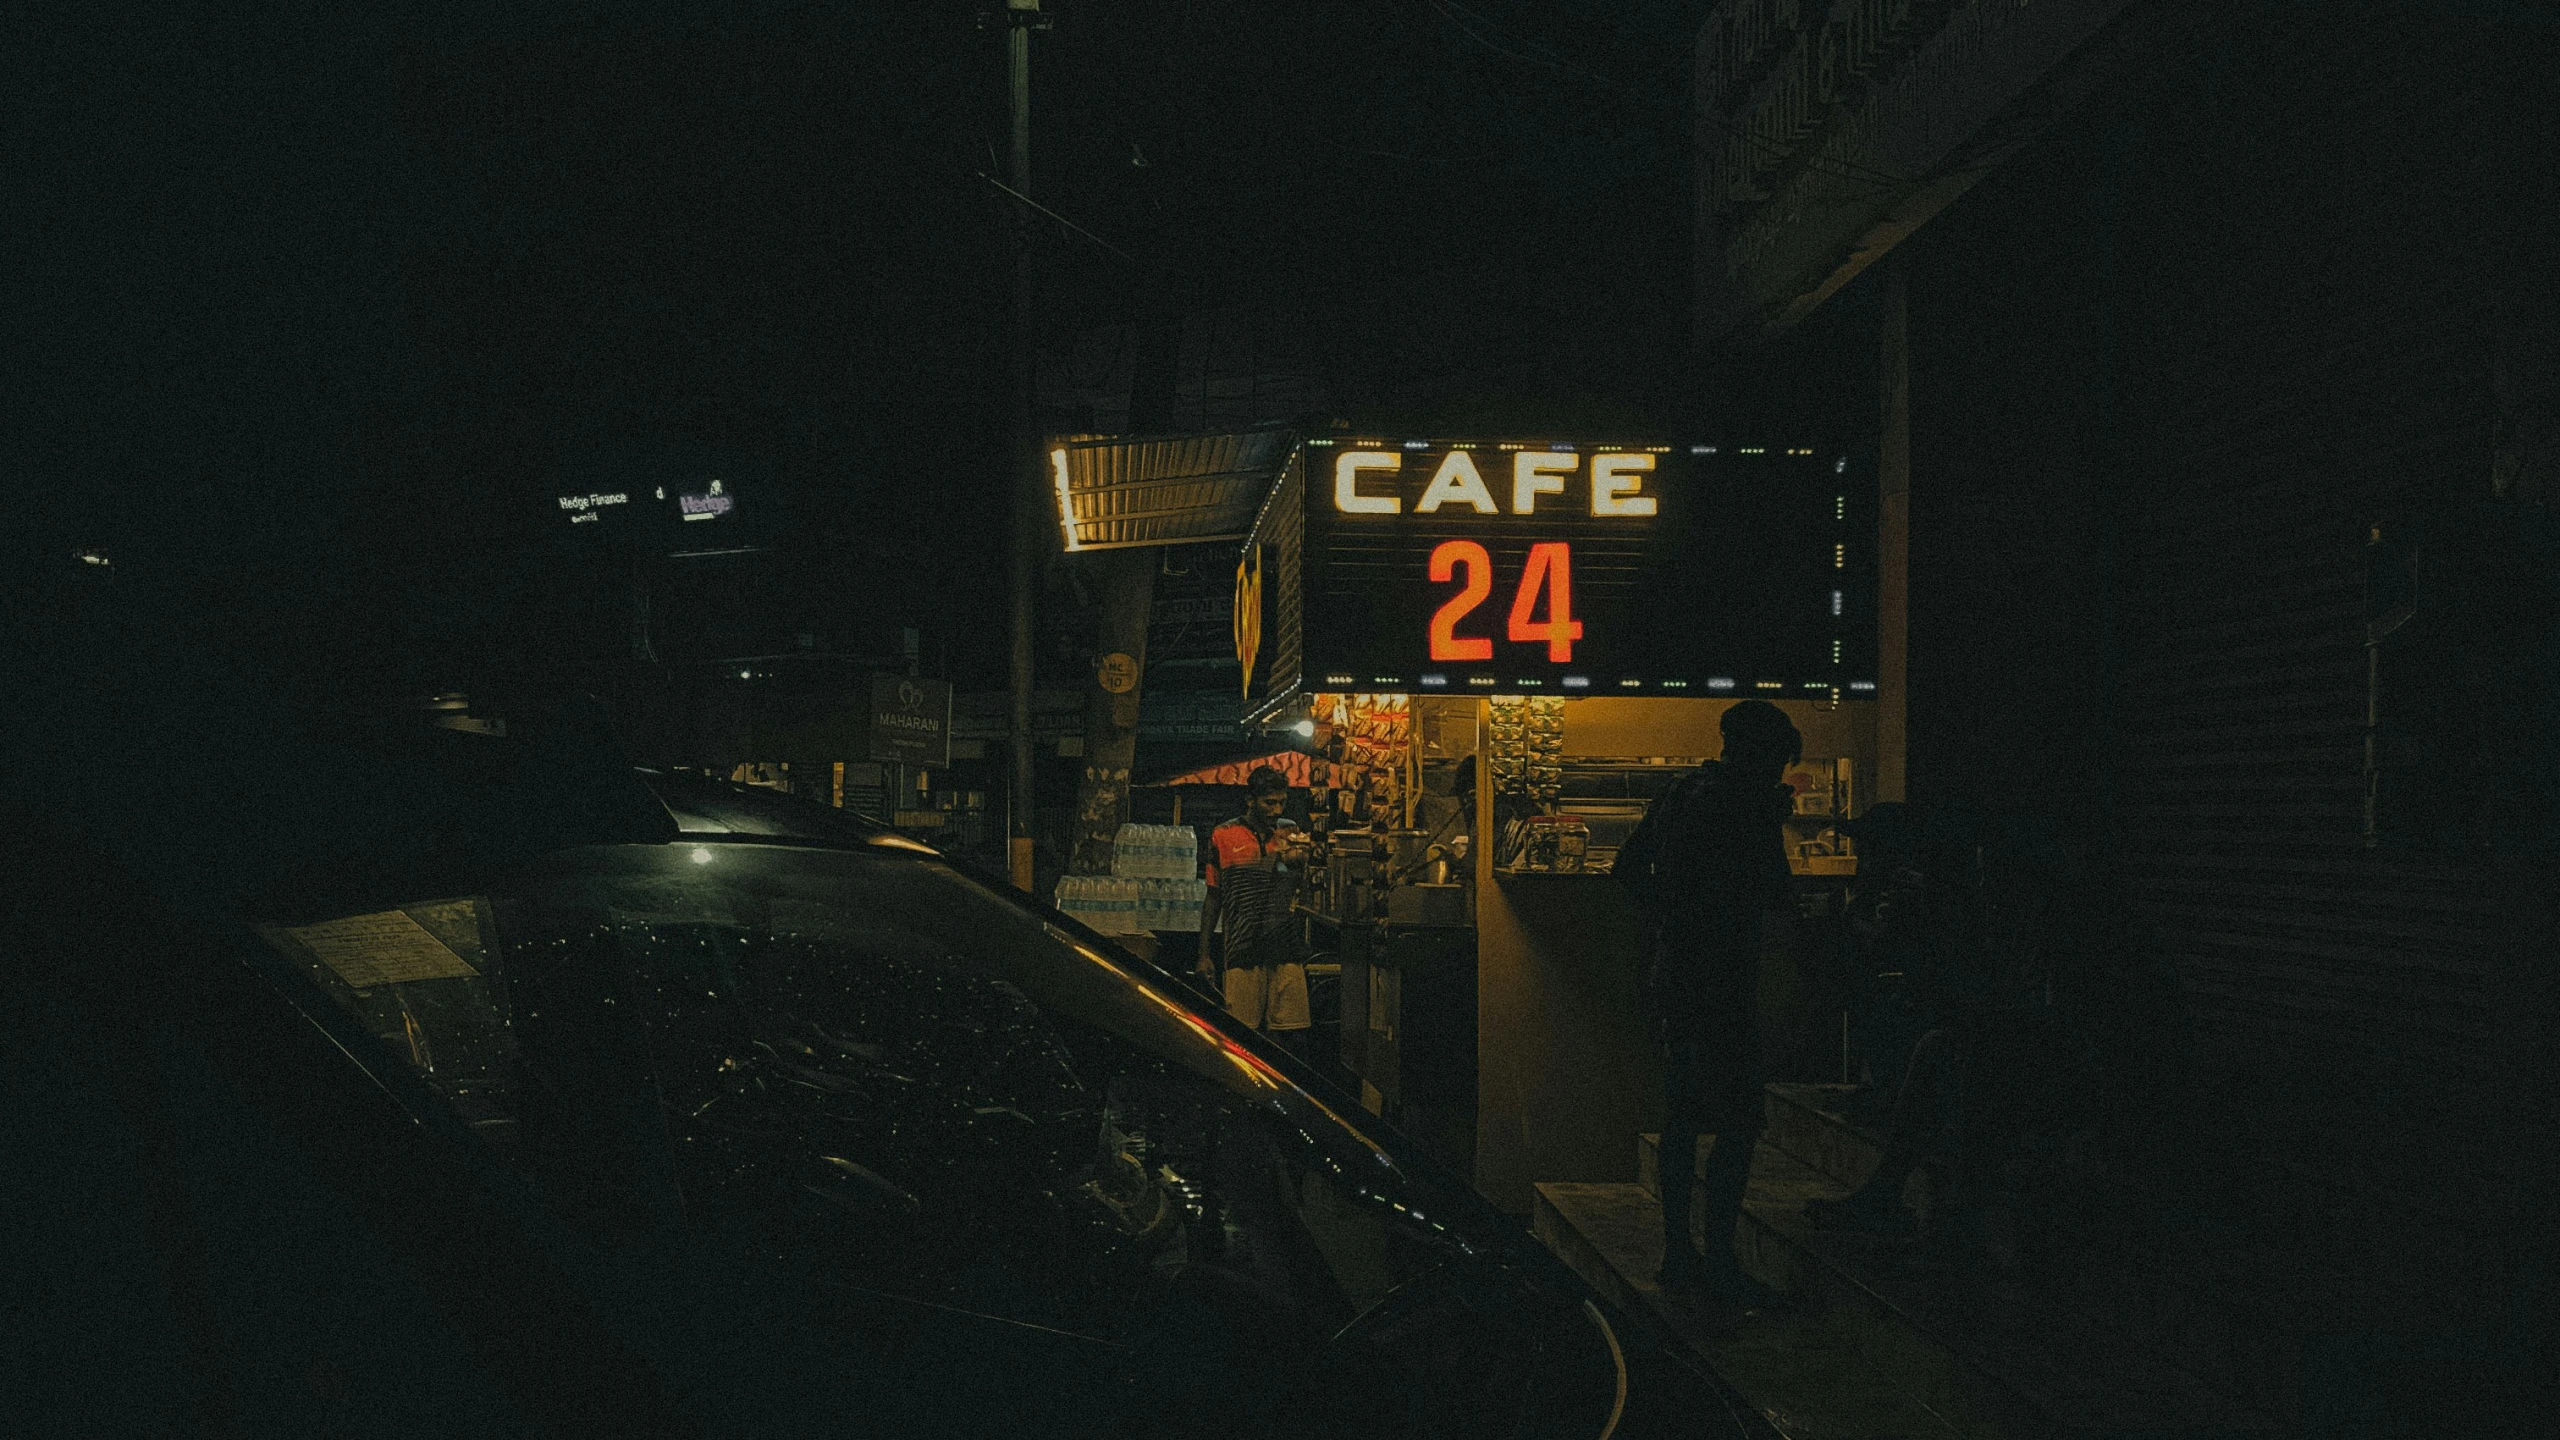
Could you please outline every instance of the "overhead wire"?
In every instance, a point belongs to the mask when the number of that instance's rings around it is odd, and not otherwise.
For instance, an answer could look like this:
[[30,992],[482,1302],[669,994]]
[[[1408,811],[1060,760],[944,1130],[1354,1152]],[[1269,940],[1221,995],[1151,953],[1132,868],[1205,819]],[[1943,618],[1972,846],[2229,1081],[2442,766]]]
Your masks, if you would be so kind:
[[1126,251],[989,175],[979,170],[977,177],[1022,205],[1057,222],[1061,226],[1132,265],[1142,265],[1140,261]]

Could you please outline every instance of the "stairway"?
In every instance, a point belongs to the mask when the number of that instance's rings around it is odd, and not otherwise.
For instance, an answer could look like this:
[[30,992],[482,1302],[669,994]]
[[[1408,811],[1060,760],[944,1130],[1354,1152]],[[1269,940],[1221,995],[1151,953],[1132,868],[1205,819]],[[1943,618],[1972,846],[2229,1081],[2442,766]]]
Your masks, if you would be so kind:
[[2037,1259],[2006,1278],[1979,1280],[1917,1263],[1913,1246],[1813,1232],[1801,1216],[1806,1199],[1845,1193],[1881,1156],[1879,1137],[1841,1114],[1839,1087],[1773,1084],[1736,1250],[1747,1270],[1790,1295],[1789,1307],[1724,1325],[1650,1283],[1660,1255],[1655,1136],[1639,1137],[1636,1185],[1546,1184],[1537,1187],[1535,1231],[1572,1266],[1621,1302],[1651,1308],[1787,1434],[1800,1440],[1879,1440],[1888,1436],[2256,1437],[2277,1434],[2295,1388],[2290,1309],[2320,1288],[2299,1271],[2280,1277],[2245,1272],[2270,1257],[2145,1255],[2086,1236],[2037,1246]]

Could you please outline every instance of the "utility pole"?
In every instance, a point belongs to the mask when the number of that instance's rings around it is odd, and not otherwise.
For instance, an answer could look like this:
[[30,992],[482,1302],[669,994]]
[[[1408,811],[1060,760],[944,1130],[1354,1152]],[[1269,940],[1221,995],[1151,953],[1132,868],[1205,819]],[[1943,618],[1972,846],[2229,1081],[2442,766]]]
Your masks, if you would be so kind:
[[1024,198],[1030,195],[1029,41],[1032,30],[1047,28],[1051,18],[1039,11],[1038,0],[1008,0],[1003,16],[1008,32],[1011,116],[1010,183],[1016,197],[1008,207],[1014,268],[1012,329],[1013,335],[1012,615],[1010,693],[1011,784],[1009,866],[1014,886],[1027,893],[1034,889],[1032,701],[1034,678],[1034,605],[1043,535],[1039,488],[1040,439],[1036,429],[1036,365],[1032,320],[1033,288],[1030,212]]

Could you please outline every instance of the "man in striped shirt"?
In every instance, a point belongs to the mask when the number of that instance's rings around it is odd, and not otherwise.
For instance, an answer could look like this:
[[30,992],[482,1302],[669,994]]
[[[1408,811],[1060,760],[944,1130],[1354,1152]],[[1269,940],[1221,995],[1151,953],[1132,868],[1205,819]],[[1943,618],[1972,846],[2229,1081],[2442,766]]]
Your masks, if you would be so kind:
[[1220,983],[1225,1008],[1248,1024],[1290,1042],[1312,1025],[1304,964],[1291,940],[1296,922],[1290,910],[1297,861],[1307,842],[1294,824],[1283,817],[1289,784],[1283,771],[1262,765],[1247,776],[1247,802],[1243,814],[1213,830],[1205,872],[1207,889],[1202,916],[1200,974]]

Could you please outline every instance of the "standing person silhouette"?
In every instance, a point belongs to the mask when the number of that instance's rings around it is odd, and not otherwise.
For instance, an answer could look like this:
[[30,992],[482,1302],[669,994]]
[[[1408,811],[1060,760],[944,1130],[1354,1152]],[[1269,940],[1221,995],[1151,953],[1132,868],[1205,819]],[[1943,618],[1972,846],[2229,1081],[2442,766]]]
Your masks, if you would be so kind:
[[[1620,852],[1614,871],[1635,898],[1647,923],[1645,990],[1650,1022],[1665,1063],[1665,1110],[1658,1156],[1664,1230],[1661,1282],[1740,1310],[1767,1305],[1775,1295],[1743,1271],[1734,1255],[1735,1230],[1763,1117],[1758,1005],[1759,951],[1764,912],[1789,904],[1790,886],[1782,826],[1793,805],[1781,780],[1786,767],[1801,758],[1801,735],[1776,705],[1753,699],[1735,704],[1721,716],[1722,756],[1683,777],[1651,808]],[[1704,1167],[1694,1163],[1698,1135],[1716,1136]],[[1692,1213],[1704,1225],[1705,1255],[1691,1246]]]
[[1247,800],[1243,813],[1212,831],[1201,926],[1202,948],[1198,972],[1219,985],[1226,1009],[1247,1024],[1268,1033],[1294,1053],[1302,1051],[1312,1019],[1306,975],[1290,904],[1307,838],[1283,813],[1288,799],[1289,781],[1279,768],[1258,765],[1247,777]]

